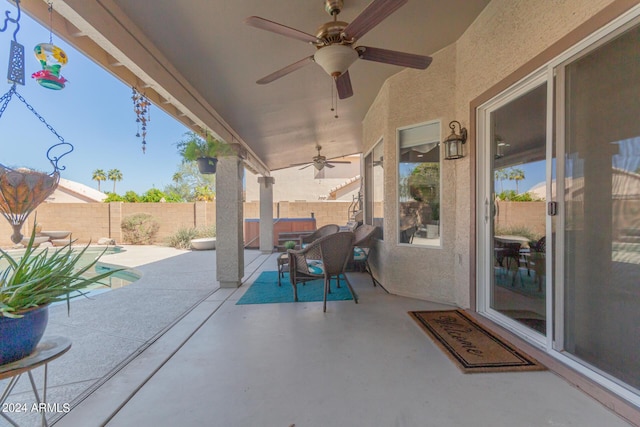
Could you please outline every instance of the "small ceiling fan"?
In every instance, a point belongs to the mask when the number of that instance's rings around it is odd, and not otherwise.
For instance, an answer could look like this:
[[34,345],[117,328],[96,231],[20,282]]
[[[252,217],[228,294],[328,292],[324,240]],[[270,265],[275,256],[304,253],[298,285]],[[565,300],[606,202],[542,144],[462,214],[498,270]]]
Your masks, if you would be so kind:
[[318,154],[313,157],[312,163],[306,164],[307,163],[294,164],[290,166],[297,166],[305,164],[306,165],[298,170],[302,170],[307,168],[313,165],[318,171],[322,170],[325,166],[329,168],[334,168],[336,164],[350,164],[351,162],[346,160],[344,161],[327,160],[325,155],[324,157],[320,152],[322,148],[319,144],[316,147]]
[[258,84],[266,84],[274,81],[313,62],[319,64],[328,74],[334,78],[339,98],[344,99],[354,95],[348,69],[358,58],[366,60],[419,69],[426,69],[432,61],[431,57],[377,48],[362,46],[354,46],[357,40],[406,3],[409,0],[374,0],[350,23],[336,20],[343,6],[343,0],[325,0],[325,10],[333,17],[333,21],[329,21],[319,27],[315,36],[254,15],[244,20],[247,25],[313,44],[317,49],[315,54],[304,58],[266,76],[257,81]]

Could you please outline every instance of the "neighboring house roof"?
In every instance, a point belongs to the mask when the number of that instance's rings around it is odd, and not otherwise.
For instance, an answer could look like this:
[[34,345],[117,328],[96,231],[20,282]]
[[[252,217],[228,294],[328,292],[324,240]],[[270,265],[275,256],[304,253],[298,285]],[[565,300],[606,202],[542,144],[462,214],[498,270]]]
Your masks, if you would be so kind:
[[360,188],[361,179],[361,175],[356,175],[345,182],[338,185],[334,187],[329,190],[329,194],[327,198],[329,200],[335,200],[339,198],[347,192],[350,192],[356,189]]
[[[339,159],[351,161],[347,164],[335,164],[334,168],[325,168],[322,179],[312,166],[304,166],[302,171],[300,165],[293,167],[271,171],[271,176],[275,181],[273,188],[273,202],[288,201],[310,201],[333,200],[344,200],[351,201],[353,197],[351,193],[359,191],[359,180],[352,192],[350,187],[343,190],[342,186],[361,173],[361,155],[352,155]],[[246,175],[246,184],[245,201],[250,202],[259,200],[259,186],[256,175],[248,171]],[[336,192],[335,197],[331,197],[331,192]]]
[[62,178],[60,178],[58,187],[50,197],[46,199],[46,203],[84,203],[101,202],[108,196],[102,192],[80,183]]
[[[640,199],[640,174],[617,168],[612,168],[612,181],[611,185],[612,191],[612,197],[615,199]],[[584,177],[573,178],[569,177],[565,179],[565,187],[571,192],[570,197],[575,200],[582,200],[584,189]],[[546,200],[546,185],[544,181],[533,186],[528,192],[533,196],[542,200]],[[556,181],[553,179],[551,188],[552,198],[556,199]]]

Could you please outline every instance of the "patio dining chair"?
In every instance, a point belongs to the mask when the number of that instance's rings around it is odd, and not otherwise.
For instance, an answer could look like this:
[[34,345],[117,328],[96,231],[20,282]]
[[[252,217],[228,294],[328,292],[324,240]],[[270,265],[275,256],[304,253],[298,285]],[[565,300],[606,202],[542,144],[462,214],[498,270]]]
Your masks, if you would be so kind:
[[351,257],[354,238],[354,232],[346,231],[327,235],[315,240],[304,248],[299,250],[288,250],[289,257],[290,279],[294,293],[294,301],[298,302],[297,284],[324,278],[324,288],[323,309],[326,313],[326,306],[327,294],[331,292],[330,287],[331,278],[336,278],[338,287],[340,287],[340,275],[344,279],[356,304],[358,303],[357,297],[345,273],[347,264]]
[[353,246],[353,261],[354,267],[369,274],[372,280],[374,287],[379,283],[372,273],[368,260],[368,258],[371,246],[373,246],[375,237],[378,235],[379,227],[366,224],[362,224],[355,231],[355,238]]
[[332,234],[337,233],[340,229],[339,225],[333,224],[328,224],[319,228],[312,233],[308,235],[301,237],[301,243],[303,247],[307,247],[306,246],[319,238]]

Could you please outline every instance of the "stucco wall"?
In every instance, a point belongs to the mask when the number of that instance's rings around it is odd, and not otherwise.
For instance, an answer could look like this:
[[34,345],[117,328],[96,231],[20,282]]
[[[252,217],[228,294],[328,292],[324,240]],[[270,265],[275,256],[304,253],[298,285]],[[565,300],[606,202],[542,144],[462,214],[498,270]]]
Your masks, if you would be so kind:
[[[384,153],[385,165],[397,165],[396,130],[400,128],[433,120],[441,120],[442,136],[448,134],[445,129],[454,107],[452,93],[455,81],[455,46],[450,46],[434,56],[433,64],[425,71],[407,70],[389,79],[385,84],[374,105],[365,119],[364,132],[368,145],[363,151],[370,149],[382,136],[384,140]],[[434,248],[399,246],[397,242],[398,229],[397,172],[394,167],[385,167],[384,173],[385,191],[384,231],[385,239],[378,244],[372,257],[378,269],[377,274],[390,292],[402,295],[423,298],[428,294],[430,299],[454,302],[453,287],[439,285],[453,280],[452,272],[453,224],[453,210],[452,199],[442,199],[441,212],[441,224],[443,239],[442,247]],[[452,162],[442,163],[442,193],[453,193],[451,176]],[[431,81],[441,82],[434,86]]]
[[[363,122],[363,152],[368,151],[383,135],[384,145],[385,171],[385,240],[377,245],[377,252],[372,255],[377,273],[387,288],[393,293],[453,304],[468,308],[471,302],[470,288],[474,263],[472,247],[475,243],[471,197],[475,182],[471,166],[475,161],[475,156],[471,155],[455,161],[443,161],[442,170],[443,184],[441,206],[442,248],[401,247],[397,243],[397,171],[390,165],[397,165],[396,128],[435,119],[441,119],[443,138],[448,134],[447,124],[454,119],[468,127],[471,123],[470,102],[534,58],[613,1],[609,0],[565,0],[559,1],[493,0],[456,43],[434,54],[431,66],[425,71],[405,70],[390,78],[383,87]],[[469,129],[472,137],[467,144],[467,152],[475,143],[473,128]]]
[[[350,164],[336,164],[334,168],[326,168],[324,178],[315,179],[316,173],[315,167],[310,166],[301,171],[299,170],[304,165],[272,171],[271,176],[276,180],[273,189],[273,201],[307,201],[312,202],[320,200],[327,200],[332,188],[345,184],[351,179],[361,174],[360,167],[360,155],[356,155],[335,159],[341,161],[350,161]],[[247,170],[246,179],[245,200],[249,202],[259,200],[259,191],[258,176]],[[339,193],[339,197],[343,200],[352,200],[351,196],[353,192],[357,194],[358,186],[354,190]],[[309,157],[310,161],[312,157],[312,151]]]

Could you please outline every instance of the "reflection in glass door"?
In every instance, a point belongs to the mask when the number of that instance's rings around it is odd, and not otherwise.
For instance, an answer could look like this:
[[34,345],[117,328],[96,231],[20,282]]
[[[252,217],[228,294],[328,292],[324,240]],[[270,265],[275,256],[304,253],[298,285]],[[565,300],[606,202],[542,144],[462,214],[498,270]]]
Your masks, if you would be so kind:
[[540,334],[546,334],[546,276],[546,182],[545,178],[546,164],[547,83],[543,83],[490,112],[487,124],[490,134],[487,151],[491,153],[487,162],[490,167],[490,202],[493,206],[487,243],[493,252],[493,259],[486,258],[491,264],[489,271],[489,308]]
[[559,80],[562,84],[565,103],[558,113],[566,125],[558,131],[558,139],[564,139],[565,173],[563,195],[565,217],[562,231],[564,250],[562,290],[565,303],[559,316],[563,316],[563,328],[555,343],[557,349],[590,366],[639,395],[640,388],[640,230],[640,112],[640,24],[604,44],[568,61],[560,67]]

